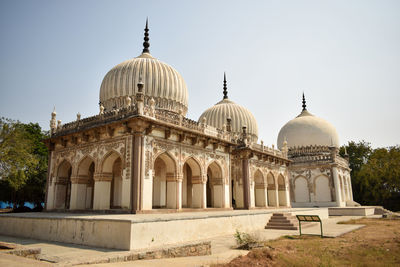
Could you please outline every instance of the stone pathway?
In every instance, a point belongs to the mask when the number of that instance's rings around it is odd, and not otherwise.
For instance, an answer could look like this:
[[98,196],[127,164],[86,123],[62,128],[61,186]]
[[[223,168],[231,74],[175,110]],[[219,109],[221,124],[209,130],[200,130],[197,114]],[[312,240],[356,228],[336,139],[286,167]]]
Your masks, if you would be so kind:
[[[57,265],[64,266],[91,261],[95,261],[99,259],[107,258],[111,261],[117,261],[119,256],[127,251],[125,251],[97,248],[55,242],[51,242],[20,238],[4,236],[0,236],[0,241],[19,244],[32,248],[41,248],[42,253],[40,258],[46,262],[33,261],[27,258],[31,263],[24,263],[26,258],[17,257],[21,265],[14,265],[10,264],[10,257],[0,253],[0,266],[35,266],[36,262],[38,267],[47,262],[56,263]],[[93,264],[89,266],[161,266],[165,267],[172,266],[197,266],[208,265],[214,263],[225,263],[240,255],[245,255],[249,251],[232,249],[235,244],[235,240],[232,234],[227,236],[222,236],[209,239],[211,241],[212,255],[204,256],[147,260],[143,260],[124,262],[116,262],[100,264]],[[323,226],[324,236],[336,237],[364,226],[360,225],[337,224],[336,222],[359,218],[362,218],[358,216],[340,216],[323,220]],[[279,230],[263,229],[252,233],[256,235],[262,240],[269,240],[278,238],[285,235],[298,235],[298,230]],[[320,229],[319,222],[314,225],[303,229],[303,234],[320,234]]]

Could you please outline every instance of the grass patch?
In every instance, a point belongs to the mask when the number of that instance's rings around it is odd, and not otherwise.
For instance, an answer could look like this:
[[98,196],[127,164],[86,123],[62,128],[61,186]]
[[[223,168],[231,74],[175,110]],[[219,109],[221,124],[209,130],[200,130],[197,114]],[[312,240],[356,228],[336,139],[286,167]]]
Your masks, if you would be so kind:
[[287,235],[275,240],[264,242],[264,248],[251,250],[250,254],[235,259],[224,266],[400,266],[400,220],[376,219],[365,218],[344,222],[341,224],[362,224],[367,226],[335,238],[321,238],[318,236],[295,236]]

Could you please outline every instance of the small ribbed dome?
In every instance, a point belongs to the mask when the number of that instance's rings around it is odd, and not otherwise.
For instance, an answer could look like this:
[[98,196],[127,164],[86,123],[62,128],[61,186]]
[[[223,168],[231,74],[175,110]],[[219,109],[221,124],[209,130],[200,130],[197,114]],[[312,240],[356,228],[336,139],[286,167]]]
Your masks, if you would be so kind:
[[243,106],[239,105],[228,99],[227,95],[226,86],[226,80],[224,76],[224,99],[216,104],[212,107],[208,108],[199,118],[199,122],[203,122],[203,118],[206,118],[206,124],[217,128],[222,129],[223,125],[227,123],[227,118],[231,118],[231,131],[238,135],[242,133],[242,127],[245,126],[247,127],[247,133],[252,137],[252,141],[256,142],[258,138],[258,126],[255,118],[251,112]]
[[119,108],[124,106],[127,96],[130,96],[134,101],[134,96],[138,91],[137,85],[139,81],[139,76],[144,84],[143,90],[145,97],[145,104],[153,97],[157,108],[169,110],[179,113],[180,109],[185,116],[188,108],[188,92],[185,81],[177,71],[172,67],[151,56],[148,48],[150,45],[149,43],[147,22],[146,22],[144,47],[143,52],[140,56],[123,62],[112,68],[105,76],[102,82],[100,90],[100,100],[106,111],[115,108]]
[[285,140],[287,141],[287,146],[290,147],[309,146],[313,145],[322,146],[330,146],[339,147],[339,140],[338,135],[336,130],[330,123],[323,119],[315,116],[308,112],[305,108],[305,102],[303,99],[303,111],[295,118],[291,120],[282,127],[279,133],[277,143],[278,148],[281,149]]

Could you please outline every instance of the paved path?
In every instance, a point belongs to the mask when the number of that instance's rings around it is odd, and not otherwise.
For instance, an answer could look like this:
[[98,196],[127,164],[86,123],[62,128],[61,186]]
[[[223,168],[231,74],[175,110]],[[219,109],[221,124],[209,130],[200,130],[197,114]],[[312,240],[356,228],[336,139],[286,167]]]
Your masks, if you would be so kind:
[[[71,263],[84,262],[106,257],[111,258],[121,255],[122,251],[98,248],[93,248],[84,246],[54,242],[43,241],[21,238],[4,236],[0,236],[0,241],[19,244],[32,248],[41,248],[42,252],[41,255],[42,260],[60,265],[70,265]],[[212,255],[205,256],[148,260],[144,260],[103,264],[95,264],[89,266],[161,266],[165,267],[172,266],[198,266],[207,265],[213,263],[225,263],[240,255],[245,255],[249,251],[231,249],[236,244],[233,235],[216,237],[211,239]],[[325,236],[335,237],[362,227],[362,225],[357,225],[337,224],[337,222],[362,217],[352,216],[341,216],[323,220],[323,228]],[[298,235],[298,230],[279,230],[263,229],[252,233],[258,236],[260,240],[269,240],[278,238],[285,235]],[[10,264],[10,258],[0,252],[0,266],[35,266],[34,262],[28,263],[22,262],[26,258],[17,257],[21,265],[14,265]],[[314,225],[303,229],[302,233],[315,234],[320,234],[320,229],[319,222]],[[36,261],[37,265],[43,263]]]

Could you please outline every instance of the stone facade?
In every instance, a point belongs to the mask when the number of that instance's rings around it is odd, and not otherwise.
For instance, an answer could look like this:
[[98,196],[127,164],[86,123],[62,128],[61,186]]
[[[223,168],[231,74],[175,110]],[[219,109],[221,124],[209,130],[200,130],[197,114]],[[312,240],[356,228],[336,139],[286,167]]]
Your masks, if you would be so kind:
[[47,187],[46,210],[111,210],[125,212],[147,212],[157,209],[181,210],[185,208],[196,209],[216,208],[221,209],[290,206],[289,194],[288,165],[290,161],[283,152],[247,141],[246,132],[239,137],[228,131],[215,128],[206,124],[193,121],[173,112],[154,108],[145,104],[139,93],[136,99],[129,106],[63,125],[59,124],[57,128],[52,128],[52,136],[46,142],[50,150],[49,173]]

